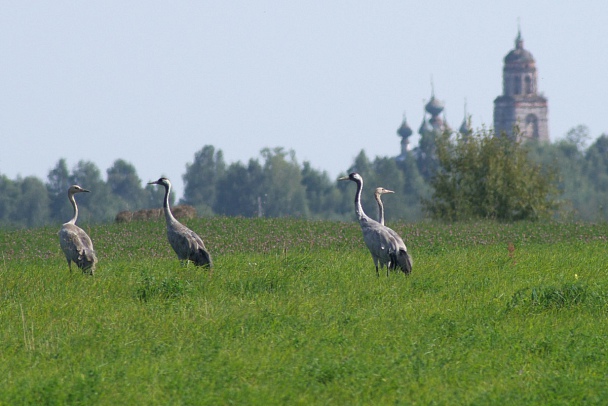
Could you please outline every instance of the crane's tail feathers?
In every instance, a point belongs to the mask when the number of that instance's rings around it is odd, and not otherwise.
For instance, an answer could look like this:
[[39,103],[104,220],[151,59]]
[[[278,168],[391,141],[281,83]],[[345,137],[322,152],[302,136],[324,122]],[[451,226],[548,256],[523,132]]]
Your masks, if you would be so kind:
[[196,266],[203,266],[207,267],[212,268],[213,266],[212,260],[210,255],[205,249],[201,248],[197,249],[192,255],[190,259]]

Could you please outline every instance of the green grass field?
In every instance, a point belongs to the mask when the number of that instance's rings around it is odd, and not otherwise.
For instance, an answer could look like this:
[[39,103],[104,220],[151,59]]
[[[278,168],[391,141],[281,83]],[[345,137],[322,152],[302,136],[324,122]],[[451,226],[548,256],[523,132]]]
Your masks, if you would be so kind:
[[57,227],[0,233],[0,405],[95,404],[208,404],[269,405],[274,404],[365,405],[440,405],[605,404],[608,394],[608,224],[504,224],[486,223],[443,225],[433,223],[389,224],[403,236],[415,261],[412,276],[395,273],[377,278],[357,223],[317,222],[288,219],[265,220],[214,218],[187,222],[205,241],[216,263],[213,273],[193,267],[182,267],[166,241],[164,222],[99,225],[88,228],[100,260],[95,277],[69,272],[58,243]]

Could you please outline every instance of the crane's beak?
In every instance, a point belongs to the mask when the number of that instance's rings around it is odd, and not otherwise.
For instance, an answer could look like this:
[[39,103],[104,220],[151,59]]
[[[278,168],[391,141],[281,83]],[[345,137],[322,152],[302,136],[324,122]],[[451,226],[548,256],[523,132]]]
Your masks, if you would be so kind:
[[385,188],[384,193],[395,193],[395,192],[391,190],[386,189]]
[[158,181],[153,181],[146,183],[149,185],[154,184],[158,184]]
[[82,189],[81,192],[88,192],[86,193],[90,192],[90,191],[86,189]]
[[349,176],[343,176],[345,177],[341,177],[337,180],[339,181],[348,180],[350,180]]

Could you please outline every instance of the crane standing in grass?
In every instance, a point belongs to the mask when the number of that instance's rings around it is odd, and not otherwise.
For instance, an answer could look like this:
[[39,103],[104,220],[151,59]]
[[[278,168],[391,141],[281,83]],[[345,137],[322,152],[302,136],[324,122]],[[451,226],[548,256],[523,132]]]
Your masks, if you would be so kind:
[[68,198],[73,207],[74,213],[73,218],[62,226],[58,234],[61,248],[65,255],[71,273],[71,263],[73,262],[86,274],[93,275],[96,267],[97,259],[91,239],[86,232],[75,224],[78,216],[78,208],[74,196],[77,193],[88,193],[89,191],[77,185],[72,185],[68,190]]
[[386,189],[382,187],[378,187],[375,191],[375,198],[377,202],[378,206],[378,221],[381,225],[385,226],[384,219],[384,207],[381,198],[381,194],[395,193],[394,191]]
[[[374,194],[378,207],[378,221],[381,225],[385,226],[384,217],[384,208],[383,203],[381,199],[382,194],[394,193],[394,191],[386,189],[382,187],[377,187]],[[379,262],[381,268],[387,267],[387,273],[391,269],[391,265],[390,261],[386,263],[380,259]]]
[[361,203],[361,193],[363,185],[363,178],[357,173],[353,172],[347,176],[339,178],[338,180],[349,180],[355,182],[357,186],[355,197],[355,211],[362,230],[364,240],[372,256],[376,269],[377,276],[379,276],[378,265],[382,266],[387,265],[387,277],[389,273],[389,269],[396,269],[398,266],[406,275],[411,273],[412,267],[411,259],[401,237],[391,229],[368,217],[363,210]]
[[169,196],[171,188],[171,182],[166,178],[162,177],[157,180],[147,184],[155,184],[163,186],[165,189],[164,203],[163,205],[167,228],[167,236],[170,244],[177,255],[179,260],[187,265],[188,261],[192,261],[197,266],[203,266],[211,268],[213,266],[211,257],[209,253],[206,249],[203,241],[197,234],[176,220],[171,211],[169,204]]

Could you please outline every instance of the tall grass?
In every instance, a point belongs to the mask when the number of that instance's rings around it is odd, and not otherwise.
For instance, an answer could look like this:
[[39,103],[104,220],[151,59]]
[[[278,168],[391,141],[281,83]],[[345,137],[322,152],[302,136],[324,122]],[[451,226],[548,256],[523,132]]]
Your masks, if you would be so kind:
[[396,224],[415,260],[411,277],[396,273],[378,278],[356,223],[221,218],[193,220],[188,224],[200,234],[215,259],[213,274],[195,267],[182,267],[167,244],[163,222],[93,226],[89,231],[101,260],[95,277],[69,272],[58,245],[56,230],[48,228],[0,233],[0,404],[511,404],[600,404],[606,399],[608,280],[606,224],[420,224]]

